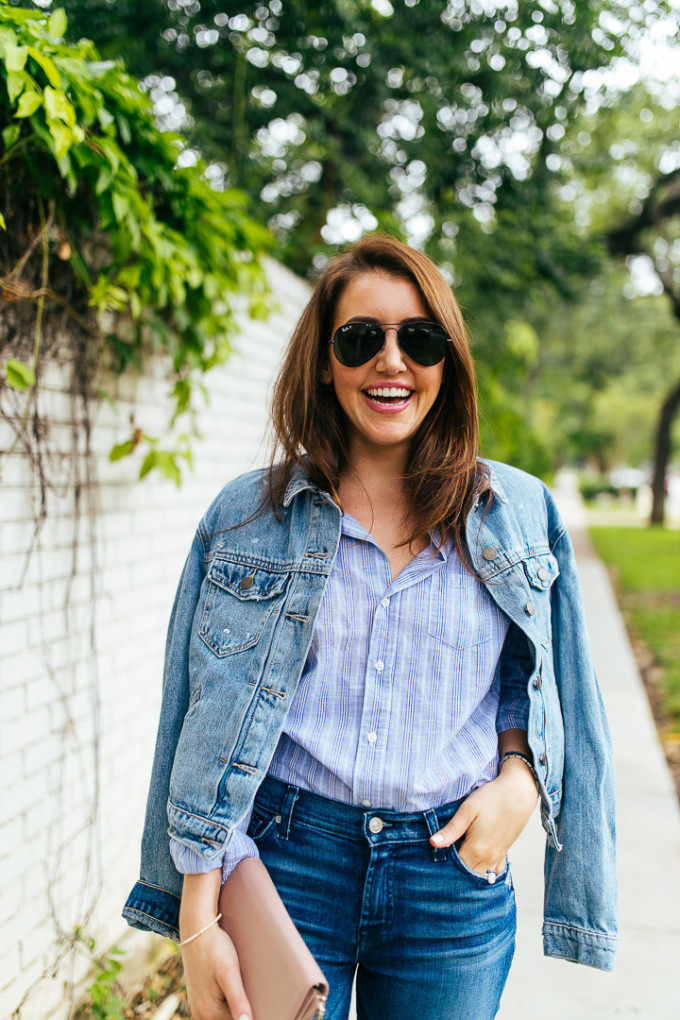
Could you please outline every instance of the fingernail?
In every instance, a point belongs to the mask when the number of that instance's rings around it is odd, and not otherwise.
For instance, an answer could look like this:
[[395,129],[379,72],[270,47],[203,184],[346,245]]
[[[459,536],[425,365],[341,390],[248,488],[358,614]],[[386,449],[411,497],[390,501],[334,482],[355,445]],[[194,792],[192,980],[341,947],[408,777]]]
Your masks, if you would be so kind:
[[238,1018],[238,1020],[250,1020],[250,1017],[246,1014],[241,1014]]
[[439,833],[435,833],[431,838],[433,842],[439,845],[443,844],[443,836]]

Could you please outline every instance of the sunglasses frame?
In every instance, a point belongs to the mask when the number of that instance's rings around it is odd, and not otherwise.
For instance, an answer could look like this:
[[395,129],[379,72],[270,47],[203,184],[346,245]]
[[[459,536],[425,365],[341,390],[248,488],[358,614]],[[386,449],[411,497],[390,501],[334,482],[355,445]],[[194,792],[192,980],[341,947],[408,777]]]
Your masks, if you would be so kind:
[[[346,367],[355,368],[367,364],[384,349],[386,342],[386,327],[396,328],[397,334],[397,341],[400,351],[410,360],[422,367],[433,367],[445,358],[447,349],[446,344],[452,342],[452,338],[446,335],[446,330],[441,324],[427,320],[415,320],[394,323],[390,322],[379,322],[356,320],[352,320],[338,327],[329,342],[329,346],[334,345],[339,331],[349,326],[379,327],[382,331],[382,345],[364,361],[356,365],[348,365],[338,355],[338,347],[335,348],[335,356],[339,363]],[[406,351],[399,340],[402,329],[420,325],[434,327],[442,331],[442,357],[431,365],[424,365]]]

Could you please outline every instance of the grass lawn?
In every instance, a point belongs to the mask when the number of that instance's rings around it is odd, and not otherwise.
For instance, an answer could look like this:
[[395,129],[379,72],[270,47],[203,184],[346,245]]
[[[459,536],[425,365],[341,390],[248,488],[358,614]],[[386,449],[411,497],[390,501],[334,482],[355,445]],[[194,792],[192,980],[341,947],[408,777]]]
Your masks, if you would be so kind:
[[589,528],[589,533],[599,555],[612,570],[617,588],[619,601],[634,637],[641,640],[655,659],[654,680],[659,697],[662,728],[668,733],[680,738],[680,531],[662,528],[618,527],[598,527]]

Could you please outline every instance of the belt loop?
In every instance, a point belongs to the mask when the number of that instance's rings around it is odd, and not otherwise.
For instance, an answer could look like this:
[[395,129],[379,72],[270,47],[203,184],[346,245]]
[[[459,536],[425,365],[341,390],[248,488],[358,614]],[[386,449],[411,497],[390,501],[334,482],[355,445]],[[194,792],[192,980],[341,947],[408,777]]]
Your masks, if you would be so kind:
[[294,806],[299,796],[300,791],[298,787],[289,784],[283,799],[281,810],[281,821],[278,827],[278,838],[284,840],[288,840],[290,832]]
[[[429,809],[422,813],[429,832],[432,837],[441,827],[434,809]],[[447,859],[447,852],[445,847],[432,847],[433,861],[441,861]]]

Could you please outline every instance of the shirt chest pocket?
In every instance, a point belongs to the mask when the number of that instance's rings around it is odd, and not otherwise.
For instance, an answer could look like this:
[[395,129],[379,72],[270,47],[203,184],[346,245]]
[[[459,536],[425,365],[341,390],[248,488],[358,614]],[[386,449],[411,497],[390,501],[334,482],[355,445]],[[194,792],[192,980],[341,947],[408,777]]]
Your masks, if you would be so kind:
[[274,571],[241,563],[218,560],[212,563],[206,579],[207,586],[198,634],[208,647],[219,657],[225,657],[253,647],[258,641],[273,612],[280,606],[289,576],[287,572]]
[[458,650],[479,646],[503,634],[505,626],[503,615],[480,582],[473,576],[467,573],[453,574],[441,571],[433,576],[429,601],[428,632],[430,636]]

